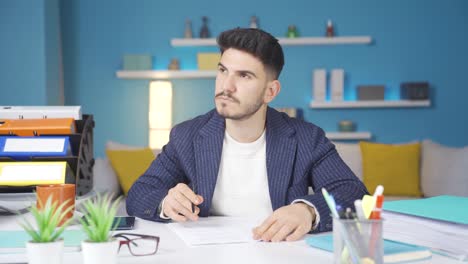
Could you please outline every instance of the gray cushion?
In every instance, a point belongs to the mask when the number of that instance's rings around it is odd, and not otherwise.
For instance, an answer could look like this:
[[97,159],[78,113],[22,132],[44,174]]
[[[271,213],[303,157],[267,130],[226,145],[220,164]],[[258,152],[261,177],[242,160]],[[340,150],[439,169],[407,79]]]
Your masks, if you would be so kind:
[[421,185],[424,196],[430,197],[444,194],[449,195],[468,196],[468,146],[461,148],[456,148],[444,146],[433,142],[429,140],[424,140],[422,146],[422,160],[421,181]]

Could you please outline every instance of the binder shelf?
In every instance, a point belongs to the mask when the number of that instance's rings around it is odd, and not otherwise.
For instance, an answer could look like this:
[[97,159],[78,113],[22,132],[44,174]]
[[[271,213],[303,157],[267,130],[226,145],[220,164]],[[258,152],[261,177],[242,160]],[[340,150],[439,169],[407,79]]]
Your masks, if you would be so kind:
[[[69,168],[66,182],[76,184],[76,195],[81,196],[86,194],[93,189],[93,167],[95,162],[93,154],[93,131],[95,124],[93,119],[93,115],[85,115],[82,116],[82,120],[75,120],[76,129],[76,133],[63,135],[43,135],[40,137],[50,137],[65,136],[69,137],[71,150],[71,153],[66,156],[59,157],[53,156],[30,156],[25,160],[33,162],[42,161],[66,161]],[[6,186],[0,186],[0,193],[23,193],[34,192],[36,185],[32,186],[24,186],[20,187]],[[9,157],[0,157],[0,162],[5,161],[16,161]]]

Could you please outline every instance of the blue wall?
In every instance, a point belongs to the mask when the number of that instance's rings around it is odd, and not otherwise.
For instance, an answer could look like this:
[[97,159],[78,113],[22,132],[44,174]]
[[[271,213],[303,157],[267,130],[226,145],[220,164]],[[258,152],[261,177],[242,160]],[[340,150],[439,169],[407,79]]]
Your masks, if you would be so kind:
[[46,57],[44,52],[45,48],[44,7],[44,1],[23,1],[8,0],[4,1],[0,1],[0,59],[0,105],[41,105],[46,103],[46,77],[45,73]]
[[59,80],[59,14],[59,0],[1,0],[0,5],[0,100],[0,105],[56,105],[61,103]]
[[45,43],[46,75],[46,95],[47,105],[64,105],[64,94],[61,76],[62,67],[61,62],[62,56],[61,58],[60,20],[59,16],[60,10],[59,0],[45,0],[45,15],[44,19],[45,31]]
[[[177,0],[164,2],[149,0],[130,1],[120,0],[61,1],[61,26],[63,42],[66,104],[82,105],[84,113],[94,114],[96,122],[95,135],[96,156],[103,156],[105,140],[111,140],[134,145],[147,145],[148,131],[148,81],[117,79],[114,73],[121,68],[123,54],[148,53],[155,56],[155,69],[165,69],[173,56],[179,58],[184,69],[195,68],[197,51],[216,51],[216,48],[170,47],[170,39],[183,36],[185,18],[192,18],[195,35],[200,28],[202,15],[210,17],[210,29],[215,36],[223,30],[239,26],[247,26],[251,15],[258,15],[261,27],[277,36],[283,36],[289,24],[296,24],[302,36],[320,36],[324,34],[326,20],[330,18],[334,21],[338,35],[370,35],[376,41],[371,46],[319,46],[285,47],[286,64],[280,79],[284,89],[271,106],[286,106],[303,108],[305,119],[319,125],[328,131],[335,131],[338,120],[347,119],[355,121],[359,130],[373,132],[375,141],[390,143],[429,138],[444,144],[456,146],[468,145],[468,125],[466,121],[468,90],[465,83],[465,71],[468,58],[468,20],[468,1],[464,0],[404,0],[386,1],[364,0],[355,1],[333,0],[324,1],[306,0],[274,4],[265,0],[251,1],[241,0],[231,3],[210,0],[202,1]],[[429,108],[399,109],[351,109],[319,110],[307,108],[311,99],[312,69],[319,68],[344,68],[347,75],[346,95],[353,99],[355,87],[360,84],[384,84],[389,88],[388,98],[397,98],[399,84],[404,81],[428,80],[433,88],[433,106]],[[174,84],[174,124],[211,110],[214,80],[175,80]],[[20,31],[34,23],[0,16],[2,40],[7,36],[8,42],[0,44],[0,52],[15,50],[17,41],[8,39],[22,37]],[[29,99],[6,91],[6,100],[0,99],[1,104],[27,104]],[[9,65],[6,71],[2,61],[2,80],[8,71],[14,73],[7,78],[22,79],[25,72]],[[30,60],[38,55],[29,42],[23,43],[29,50],[22,60]],[[15,32],[5,32],[5,19],[8,19]],[[43,31],[37,32],[38,38],[44,35]],[[27,1],[29,10],[34,1]],[[3,92],[5,82],[0,81]]]

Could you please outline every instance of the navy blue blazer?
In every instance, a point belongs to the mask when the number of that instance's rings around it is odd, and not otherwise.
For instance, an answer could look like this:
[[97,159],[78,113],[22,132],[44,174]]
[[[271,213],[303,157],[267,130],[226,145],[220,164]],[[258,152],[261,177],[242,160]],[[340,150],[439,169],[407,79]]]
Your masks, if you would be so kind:
[[[269,191],[273,210],[289,204],[296,199],[304,199],[314,204],[320,214],[321,220],[315,232],[329,231],[332,227],[332,220],[330,216],[330,211],[321,193],[321,188],[326,188],[334,197],[337,203],[344,208],[349,207],[354,208],[354,200],[362,198],[367,192],[365,187],[339,156],[333,144],[326,138],[323,130],[313,124],[292,118],[268,107],[266,121],[266,160]],[[170,189],[180,182],[197,186],[197,193],[203,197],[204,201],[200,206],[200,217],[208,216],[217,179],[225,132],[225,119],[218,114],[215,109],[205,114],[179,124],[172,129],[169,142],[143,175],[135,182],[129,191],[126,204],[128,214],[154,221],[164,221],[157,213],[157,208]],[[309,195],[308,190],[309,185],[316,194]]]

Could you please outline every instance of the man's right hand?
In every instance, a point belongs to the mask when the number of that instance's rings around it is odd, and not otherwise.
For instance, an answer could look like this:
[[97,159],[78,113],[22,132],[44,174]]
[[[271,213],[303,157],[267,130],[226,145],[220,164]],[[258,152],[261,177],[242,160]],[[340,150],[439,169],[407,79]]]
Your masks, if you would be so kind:
[[[163,208],[163,214],[169,217],[173,220],[179,222],[184,222],[188,219],[194,221],[198,220],[198,215],[200,211],[199,207],[197,206],[203,202],[203,197],[194,193],[186,184],[178,183],[174,188],[170,189],[167,195],[164,199]],[[194,204],[194,212],[192,212],[192,204]]]

